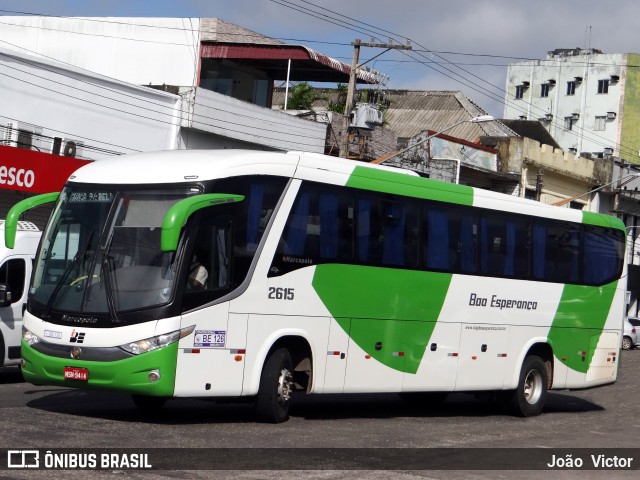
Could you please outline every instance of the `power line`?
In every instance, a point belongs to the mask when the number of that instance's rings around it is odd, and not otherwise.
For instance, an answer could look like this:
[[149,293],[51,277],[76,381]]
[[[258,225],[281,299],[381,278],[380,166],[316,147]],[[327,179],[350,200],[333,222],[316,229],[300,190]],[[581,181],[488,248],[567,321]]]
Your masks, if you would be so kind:
[[[17,11],[0,9],[0,12],[29,16],[63,19],[131,26],[180,31],[195,33],[219,33],[203,29],[188,28],[159,25],[152,25],[141,23],[110,20],[94,17],[83,17],[52,15],[43,15],[38,13]],[[412,51],[436,54],[508,59],[538,62],[555,62],[555,58],[549,59],[480,53],[449,51],[440,51],[428,49],[414,49]],[[275,40],[342,46],[351,47],[351,42],[334,42],[323,40],[280,37],[270,37],[260,34],[251,35],[248,31],[240,33],[224,32],[225,36],[253,37],[260,39],[269,38]],[[121,40],[126,40],[192,47],[192,44],[182,44],[130,38],[98,34],[87,32],[68,31],[31,25],[18,24],[4,21],[0,23],[20,27],[43,29],[90,36],[104,36]],[[589,62],[565,59],[564,64],[570,64],[576,66],[592,65],[605,66],[613,66],[618,65],[630,68],[640,68],[640,65],[607,63],[603,62]],[[507,66],[511,64],[490,64],[481,63],[472,65]],[[458,64],[458,62],[448,61],[444,63]],[[181,20],[192,20],[189,16]]]
[[[223,126],[206,121],[217,121],[214,117],[193,113],[189,110],[176,109],[172,106],[151,101],[145,101],[145,105],[138,105],[121,100],[60,82],[25,71],[16,67],[1,63],[0,64],[6,67],[45,81],[91,95],[113,101],[149,112],[167,116],[174,116],[173,112],[189,115],[202,125],[218,128],[222,128],[231,132],[246,134],[250,132],[231,129],[228,125],[233,125],[247,129],[251,129],[251,136],[270,139],[272,137],[256,134],[253,130],[257,130],[282,135],[295,136],[296,139],[303,138],[316,139],[316,136],[303,135],[298,132],[289,132],[287,124],[280,124],[272,121],[271,125],[282,127],[280,130],[257,127],[252,125],[226,120]],[[131,112],[85,99],[41,85],[12,76],[5,73],[0,74],[5,76],[57,94],[118,112],[136,116],[140,118],[170,125],[176,125],[176,122],[169,122],[137,113]],[[0,55],[31,65],[61,76],[85,83],[99,89],[103,89],[119,95],[139,100],[139,97],[121,92],[116,90],[72,77],[40,66],[15,56],[0,53]],[[171,109],[169,113],[147,108],[149,103],[162,108]],[[304,147],[312,145],[300,141],[290,140],[294,144]],[[211,106],[204,106],[205,108],[216,111],[225,112],[225,110]],[[252,119],[251,115],[237,114],[234,116]],[[312,131],[315,129],[300,126],[302,130]]]
[[[507,95],[516,98],[503,89],[481,78],[465,69],[460,67],[428,49],[413,39],[389,31],[352,18],[305,0],[304,8],[290,2],[275,0],[269,0],[272,2],[310,16],[321,19],[345,28],[351,28],[354,24],[342,19],[348,19],[365,26],[364,30],[370,34],[378,35],[382,32],[387,35],[392,35],[400,44],[409,41],[428,52],[437,56],[449,64],[476,78],[500,92],[502,96],[498,97],[492,92],[446,67],[442,67],[448,74],[425,62],[421,62],[426,66],[447,77],[493,100],[506,105],[512,105],[513,110],[528,113],[523,107],[506,100]],[[593,133],[582,128],[578,128],[582,137],[589,140],[598,145],[605,146],[613,144],[618,146],[620,151],[634,152],[634,150]],[[548,113],[534,104],[526,103],[529,107],[538,110],[542,114]],[[331,17],[323,12],[329,12],[339,16],[339,18]],[[320,13],[310,8],[311,6],[324,11]],[[415,59],[411,54],[403,51],[403,54]],[[607,143],[601,143],[593,138],[599,138]],[[357,32],[362,33],[362,27],[358,26]],[[426,58],[421,53],[419,57]],[[402,42],[396,39],[401,38]],[[373,30],[368,28],[372,26]]]
[[[514,109],[523,113],[528,113],[523,108],[504,99],[504,97],[510,95],[505,90],[490,83],[465,69],[460,67],[461,64],[454,63],[440,56],[440,53],[464,55],[478,57],[478,56],[512,58],[516,59],[535,60],[536,62],[545,61],[553,62],[555,60],[542,60],[528,59],[521,57],[508,57],[493,55],[485,55],[457,52],[436,52],[425,48],[418,44],[424,50],[415,50],[423,60],[408,55],[412,62],[424,65],[449,78],[493,100],[506,105],[511,104]],[[336,18],[321,12],[314,11],[312,14],[304,8],[280,2],[275,0],[270,0],[273,2],[283,6],[345,28],[356,31],[365,35],[373,33],[380,36],[379,30],[388,34],[397,35],[388,31],[348,17],[342,16],[344,18],[354,21],[355,23],[345,21],[340,18]],[[469,79],[464,77],[445,66],[451,65],[476,78],[484,83],[501,92],[502,97],[497,97],[495,93],[488,90],[477,83]],[[107,23],[113,23],[131,25],[131,22],[119,22],[101,19],[78,17],[53,17],[56,18],[64,18],[79,19]],[[175,30],[181,30],[187,32],[195,32],[199,30],[191,28],[167,27],[154,25],[136,24],[134,25],[152,28],[165,28]],[[588,137],[585,133],[598,137],[608,142],[600,145],[610,145],[609,140],[592,133],[583,130],[582,137],[588,139],[599,145],[598,142]],[[187,46],[192,46],[192,44],[181,44],[135,39],[126,39],[124,40],[143,41],[152,43]],[[431,59],[426,58],[422,53],[426,52],[437,56],[443,60],[443,63],[435,62]],[[539,110],[541,115],[548,112],[532,104],[527,104],[533,108]],[[305,7],[310,4],[318,8],[324,8],[307,1]],[[450,74],[444,72],[433,66],[436,65]],[[618,144],[620,150],[628,148]],[[365,28],[359,27],[358,22],[367,27]],[[334,14],[338,13],[328,9],[325,10]],[[32,28],[47,28],[41,27],[28,26]],[[255,37],[264,38],[262,34]],[[107,36],[111,38],[122,38],[120,37]],[[56,31],[63,31],[65,30],[50,29]],[[102,35],[86,33],[92,35],[100,36]],[[25,13],[27,12],[11,12],[14,13]],[[409,40],[407,36],[402,38]],[[28,13],[30,15],[38,15],[36,14]],[[367,28],[371,26],[374,30]],[[71,33],[81,33],[79,32],[68,32]],[[559,124],[553,124],[559,127]]]

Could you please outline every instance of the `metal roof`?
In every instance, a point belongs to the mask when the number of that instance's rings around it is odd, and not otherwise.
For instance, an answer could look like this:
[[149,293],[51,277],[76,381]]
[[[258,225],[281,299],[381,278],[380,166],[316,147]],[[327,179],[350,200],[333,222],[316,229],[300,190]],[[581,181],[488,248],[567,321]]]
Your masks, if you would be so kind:
[[[384,115],[385,127],[394,131],[399,138],[407,140],[426,130],[439,132],[460,121],[487,114],[486,112],[472,102],[459,91],[424,91],[375,89],[376,103],[387,105]],[[499,121],[495,120],[490,122],[474,124],[470,123],[464,123],[445,131],[449,136],[473,142],[482,136],[501,137],[515,137],[519,135]],[[321,98],[313,103],[314,109],[327,108],[330,103],[338,100],[337,89],[317,89]],[[284,103],[284,89],[274,89],[273,100],[273,105],[280,105]],[[368,101],[364,94],[360,101]]]
[[[286,80],[288,60],[292,61],[290,76],[290,81],[307,81],[348,82],[351,66],[302,45],[287,45],[282,42],[237,25],[215,18],[201,19],[200,31],[201,37],[201,58],[215,58],[228,59],[267,72],[273,80]],[[358,83],[376,84],[387,78],[384,75],[371,69],[360,67],[357,78]]]
[[[264,72],[271,78],[275,80],[287,80],[288,61],[291,60],[290,81],[348,82],[351,66],[304,46],[296,45],[209,43],[202,42],[201,47],[201,59],[218,59],[231,60],[236,63]],[[357,82],[374,84],[382,82],[383,75],[377,72],[360,68],[357,74]]]
[[[387,125],[397,133],[398,137],[408,139],[425,130],[439,132],[458,122],[482,115],[487,113],[472,102],[459,91],[426,91],[386,90],[385,95],[385,101],[389,103],[385,118]],[[445,131],[448,135],[473,142],[480,136],[518,136],[512,130],[496,120],[491,122],[474,124],[470,123],[464,123]]]

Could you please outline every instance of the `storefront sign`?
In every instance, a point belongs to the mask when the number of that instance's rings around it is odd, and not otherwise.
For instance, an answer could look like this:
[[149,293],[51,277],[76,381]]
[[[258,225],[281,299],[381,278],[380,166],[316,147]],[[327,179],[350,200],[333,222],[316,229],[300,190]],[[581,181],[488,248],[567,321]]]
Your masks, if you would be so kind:
[[0,189],[16,190],[33,193],[44,193],[60,191],[71,174],[76,170],[89,162],[84,160],[12,147],[0,146]]

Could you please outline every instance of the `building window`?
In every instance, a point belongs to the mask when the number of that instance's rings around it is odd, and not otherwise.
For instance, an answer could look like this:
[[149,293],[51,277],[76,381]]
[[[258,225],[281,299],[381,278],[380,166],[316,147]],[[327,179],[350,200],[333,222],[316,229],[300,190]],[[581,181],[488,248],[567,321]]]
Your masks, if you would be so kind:
[[524,94],[524,89],[525,89],[524,85],[517,85],[516,88],[515,98],[518,99],[522,99]]
[[564,117],[564,128],[567,130],[572,130],[573,125],[575,125],[577,121],[573,116],[567,116],[569,117]]
[[604,80],[599,80],[598,83],[598,89],[597,93],[600,94],[606,94],[608,93],[609,81],[608,79]]
[[575,95],[576,83],[575,81],[571,81],[567,82],[567,87],[566,94],[569,95]]
[[544,98],[549,96],[549,85],[548,83],[545,83],[541,84],[541,91],[540,96]]
[[585,206],[583,203],[575,201],[570,201],[569,203],[569,207],[570,209],[583,210]]
[[607,116],[596,116],[595,118],[594,131],[603,131],[605,130],[606,120]]

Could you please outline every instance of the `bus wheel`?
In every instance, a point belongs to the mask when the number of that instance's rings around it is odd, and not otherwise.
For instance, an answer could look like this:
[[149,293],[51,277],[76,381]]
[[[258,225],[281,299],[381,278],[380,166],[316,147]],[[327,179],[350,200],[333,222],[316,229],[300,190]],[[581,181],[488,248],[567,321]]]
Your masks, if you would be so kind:
[[539,415],[543,407],[547,397],[548,373],[544,362],[540,357],[532,355],[524,359],[517,388],[515,391],[509,391],[501,392],[501,397],[502,403],[509,413],[517,416],[526,417]]
[[287,420],[289,410],[291,395],[293,389],[292,360],[289,351],[285,348],[280,348],[271,353],[267,359],[263,368],[260,380],[260,384],[256,402],[256,415],[258,420],[270,423],[281,423]]
[[165,403],[166,403],[167,399],[166,397],[150,396],[144,395],[132,394],[132,399],[137,408],[141,410],[150,411],[156,411],[162,408]]

